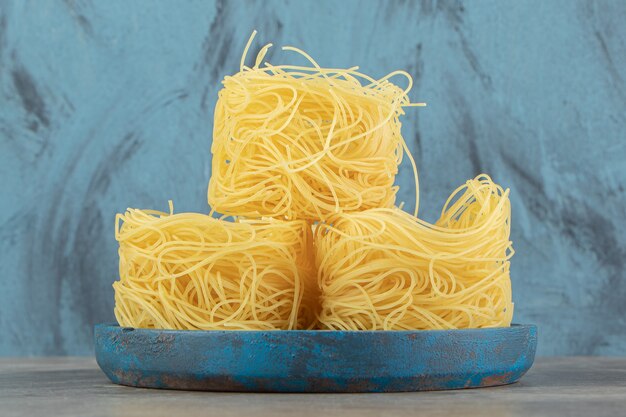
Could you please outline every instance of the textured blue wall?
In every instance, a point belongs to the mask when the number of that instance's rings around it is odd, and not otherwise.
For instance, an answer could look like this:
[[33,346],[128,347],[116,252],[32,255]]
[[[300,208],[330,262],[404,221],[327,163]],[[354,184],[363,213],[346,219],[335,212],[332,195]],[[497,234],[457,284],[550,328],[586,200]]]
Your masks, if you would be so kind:
[[[407,69],[417,80],[412,98],[429,102],[427,109],[409,109],[402,128],[420,166],[422,216],[431,221],[452,189],[483,170],[512,190],[514,257],[512,265],[516,320],[540,325],[540,354],[626,354],[626,24],[626,2],[537,1],[305,2],[286,2],[20,1],[0,1],[0,355],[85,354],[92,352],[92,324],[112,319],[113,299],[111,284],[116,278],[117,258],[113,230],[114,214],[128,206],[167,209],[167,199],[174,199],[177,211],[206,211],[206,185],[209,179],[212,112],[221,77],[236,71],[244,43],[253,28],[260,30],[259,41],[300,46],[326,66],[359,66],[377,77],[396,69]],[[413,198],[409,165],[400,172],[401,196],[410,210]],[[287,57],[275,49],[268,59],[277,64]]]

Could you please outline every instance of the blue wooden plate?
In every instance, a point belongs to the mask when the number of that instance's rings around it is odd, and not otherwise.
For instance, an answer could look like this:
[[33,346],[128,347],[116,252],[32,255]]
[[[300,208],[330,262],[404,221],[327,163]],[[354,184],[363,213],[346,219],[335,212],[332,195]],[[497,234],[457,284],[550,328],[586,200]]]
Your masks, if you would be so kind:
[[111,382],[128,386],[188,390],[272,392],[392,392],[453,389],[494,386],[515,383],[533,364],[537,343],[537,330],[535,325],[513,325],[508,328],[418,331],[185,331],[123,328],[113,324],[95,325],[96,360]]

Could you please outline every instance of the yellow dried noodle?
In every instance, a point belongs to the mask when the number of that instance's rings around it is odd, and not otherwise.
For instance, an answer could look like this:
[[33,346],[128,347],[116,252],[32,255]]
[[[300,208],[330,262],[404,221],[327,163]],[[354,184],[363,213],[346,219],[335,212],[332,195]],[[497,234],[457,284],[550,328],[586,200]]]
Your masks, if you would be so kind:
[[129,209],[123,214],[118,214],[116,220],[116,238],[119,242],[119,281],[115,282],[115,315],[120,325],[141,328],[184,329],[229,329],[266,330],[308,328],[314,324],[317,292],[315,288],[311,229],[305,221],[277,221],[267,220],[230,222],[195,213],[171,214],[150,210]]
[[[307,53],[289,46],[282,49],[298,53],[309,62],[309,66],[262,64],[271,43],[261,48],[252,67],[244,65],[254,34],[244,49],[239,72],[224,78],[214,115],[212,176],[208,187],[208,201],[214,211],[238,217],[232,222],[201,214],[130,209],[116,218],[116,237],[119,242],[120,280],[115,283],[115,314],[120,325],[144,328],[195,329],[247,329],[264,330],[317,328],[345,330],[393,330],[475,328],[509,326],[513,315],[509,270],[511,257],[509,189],[504,190],[485,174],[470,180],[452,193],[435,225],[417,218],[419,189],[416,165],[401,134],[400,118],[404,107],[424,104],[410,102],[407,94],[413,84],[410,75],[398,70],[378,80],[352,69],[321,68]],[[405,152],[412,164],[416,189],[414,216],[394,206],[397,189],[393,182]],[[389,80],[398,75],[409,80],[404,90]]]
[[[393,206],[398,187],[393,185],[406,145],[400,131],[399,115],[404,114],[403,107],[423,104],[412,104],[407,96],[412,84],[411,76],[403,71],[396,71],[380,79],[374,79],[358,71],[358,67],[346,69],[322,68],[306,53],[291,46],[282,50],[294,51],[310,62],[310,66],[261,64],[271,44],[260,49],[253,67],[244,66],[246,54],[255,34],[252,35],[242,57],[240,72],[226,77],[215,108],[212,153],[212,176],[209,183],[208,200],[213,209],[224,214],[252,217],[270,216],[285,219],[323,220],[333,213],[361,211],[369,208]],[[394,76],[404,76],[409,82],[405,90],[388,81]],[[417,173],[412,156],[407,152],[413,166],[415,182],[417,186]],[[416,192],[416,213],[418,203]]]
[[330,217],[326,225],[318,225],[315,231],[316,258],[322,303],[320,322],[322,328],[352,330],[450,329],[510,326],[513,310],[509,269],[509,260],[513,253],[510,239],[510,211],[509,192],[492,182],[488,176],[482,174],[456,190],[444,206],[441,217],[434,225],[414,217],[396,208],[378,208],[356,213],[346,213]]

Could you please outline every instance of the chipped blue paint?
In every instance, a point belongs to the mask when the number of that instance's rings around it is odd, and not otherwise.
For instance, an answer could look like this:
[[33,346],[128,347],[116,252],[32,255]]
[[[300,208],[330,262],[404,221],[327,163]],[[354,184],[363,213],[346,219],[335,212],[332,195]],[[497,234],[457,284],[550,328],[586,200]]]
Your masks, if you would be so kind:
[[455,389],[501,385],[516,382],[533,364],[537,343],[537,328],[531,325],[514,325],[509,328],[478,329],[439,331],[183,331],[122,328],[116,325],[102,324],[95,327],[96,358],[100,367],[113,383],[140,387],[224,391],[307,392],[387,392]]

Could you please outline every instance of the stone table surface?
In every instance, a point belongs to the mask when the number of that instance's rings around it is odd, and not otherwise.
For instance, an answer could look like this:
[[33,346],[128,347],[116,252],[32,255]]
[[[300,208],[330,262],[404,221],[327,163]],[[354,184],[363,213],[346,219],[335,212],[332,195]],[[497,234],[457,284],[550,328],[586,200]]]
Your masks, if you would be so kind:
[[92,358],[0,358],[0,416],[148,416],[152,417],[181,415],[190,416],[314,416],[428,416],[626,416],[626,358],[590,357],[570,357],[566,358],[538,358],[533,367],[518,383],[509,386],[451,391],[380,394],[258,394],[172,391],[132,388],[111,384]]

